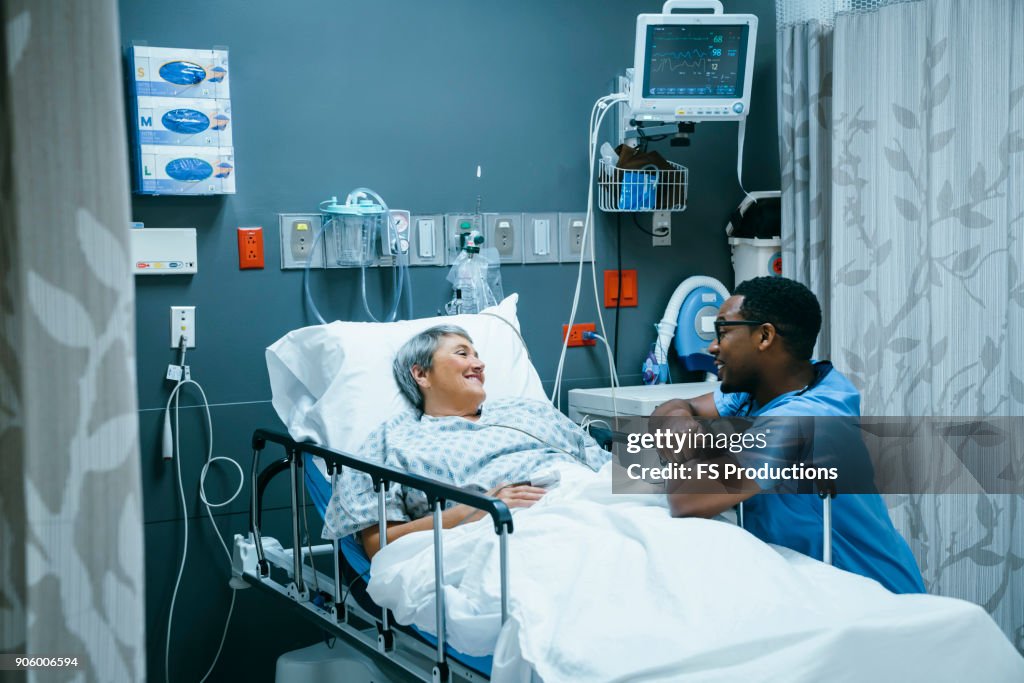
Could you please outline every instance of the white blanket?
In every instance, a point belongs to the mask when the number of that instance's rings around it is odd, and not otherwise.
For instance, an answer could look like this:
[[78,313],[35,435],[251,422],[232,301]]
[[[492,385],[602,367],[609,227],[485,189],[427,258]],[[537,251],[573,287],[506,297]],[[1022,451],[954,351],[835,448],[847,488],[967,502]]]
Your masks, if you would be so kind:
[[[449,644],[468,654],[495,654],[491,681],[670,681],[674,680],[899,681],[1023,681],[1024,661],[983,609],[965,601],[924,595],[895,596],[875,582],[760,541],[739,528],[721,521],[670,518],[663,495],[611,495],[610,465],[596,475],[574,468],[563,471],[561,486],[532,508],[516,512],[509,548],[511,598],[509,622],[501,629],[498,540],[488,519],[444,532],[445,601]],[[435,633],[433,534],[427,532],[405,535],[374,556],[369,593],[378,604],[392,609],[397,620]]]

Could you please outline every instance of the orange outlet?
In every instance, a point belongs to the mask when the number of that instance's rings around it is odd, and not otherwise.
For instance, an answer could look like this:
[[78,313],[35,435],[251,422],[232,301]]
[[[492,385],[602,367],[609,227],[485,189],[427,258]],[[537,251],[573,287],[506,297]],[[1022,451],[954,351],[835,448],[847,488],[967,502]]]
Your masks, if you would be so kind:
[[[622,294],[618,307],[634,307],[638,306],[637,275],[637,270],[622,270],[621,274]],[[604,273],[604,304],[605,308],[615,307],[619,296],[619,271],[607,270]]]
[[568,347],[583,346],[594,346],[598,343],[595,339],[583,340],[583,331],[596,332],[596,324],[588,323],[583,324],[574,324],[570,333],[569,325],[563,325],[563,342],[568,335]]
[[239,269],[264,269],[264,245],[262,227],[238,227]]

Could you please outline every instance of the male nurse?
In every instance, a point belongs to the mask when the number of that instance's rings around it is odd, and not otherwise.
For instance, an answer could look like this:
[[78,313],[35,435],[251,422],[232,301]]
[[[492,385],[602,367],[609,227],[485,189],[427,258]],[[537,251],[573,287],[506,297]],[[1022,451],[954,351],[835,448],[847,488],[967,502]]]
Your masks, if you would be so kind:
[[[743,282],[722,305],[715,321],[716,338],[708,350],[715,357],[721,384],[714,392],[690,400],[674,400],[660,406],[652,416],[686,420],[690,418],[750,417],[756,425],[774,425],[776,436],[762,449],[753,448],[732,458],[739,466],[754,468],[768,464],[777,472],[807,460],[805,441],[777,436],[784,432],[805,430],[809,417],[817,426],[819,446],[829,439],[821,434],[823,425],[833,424],[833,432],[857,423],[860,413],[860,392],[828,361],[812,362],[811,354],[821,326],[821,308],[814,294],[800,283],[781,277],[760,277]],[[770,477],[741,481],[739,486],[676,487],[669,492],[670,509],[676,517],[712,517],[744,501],[745,529],[767,542],[783,546],[822,559],[822,502],[816,492],[798,492],[791,481]],[[833,566],[874,579],[895,593],[925,592],[922,577],[909,547],[893,525],[884,502],[876,492],[843,493],[840,479],[832,516],[832,552]]]

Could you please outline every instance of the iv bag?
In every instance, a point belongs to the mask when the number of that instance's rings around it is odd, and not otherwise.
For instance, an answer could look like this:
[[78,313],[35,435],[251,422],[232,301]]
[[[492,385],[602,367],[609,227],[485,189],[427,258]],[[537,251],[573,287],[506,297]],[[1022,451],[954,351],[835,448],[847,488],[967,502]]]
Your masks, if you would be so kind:
[[488,248],[475,255],[463,251],[459,253],[447,277],[453,288],[453,298],[446,306],[446,311],[450,316],[465,313],[478,313],[485,308],[496,305],[503,297],[499,266],[500,258],[495,248]]

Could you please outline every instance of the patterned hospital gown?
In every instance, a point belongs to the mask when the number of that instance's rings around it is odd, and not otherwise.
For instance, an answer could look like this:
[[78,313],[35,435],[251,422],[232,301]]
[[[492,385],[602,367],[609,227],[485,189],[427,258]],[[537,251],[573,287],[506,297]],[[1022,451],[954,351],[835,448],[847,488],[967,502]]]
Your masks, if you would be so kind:
[[[405,412],[385,422],[370,435],[358,453],[360,458],[462,487],[476,487],[484,492],[504,482],[521,482],[557,463],[581,461],[594,471],[607,462],[611,456],[578,426],[548,403],[518,398],[485,401],[479,420],[475,422],[459,417],[436,417]],[[324,538],[339,538],[378,523],[377,496],[369,476],[350,468],[345,468],[335,487],[326,512]],[[426,497],[422,492],[391,484],[386,496],[386,516],[388,521],[403,522],[419,518],[431,513]]]

